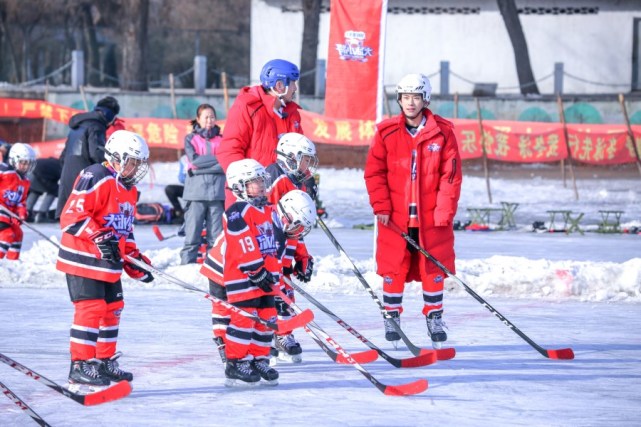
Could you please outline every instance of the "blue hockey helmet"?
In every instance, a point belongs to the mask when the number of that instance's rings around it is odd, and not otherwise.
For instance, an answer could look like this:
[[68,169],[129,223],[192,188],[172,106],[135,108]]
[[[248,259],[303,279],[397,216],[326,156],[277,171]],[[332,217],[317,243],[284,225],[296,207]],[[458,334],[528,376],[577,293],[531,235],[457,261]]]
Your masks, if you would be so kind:
[[299,80],[300,74],[299,68],[294,64],[288,61],[280,59],[275,59],[267,62],[263,67],[260,74],[260,80],[263,87],[267,89],[273,88],[280,79],[286,86],[289,85],[290,81],[295,81]]

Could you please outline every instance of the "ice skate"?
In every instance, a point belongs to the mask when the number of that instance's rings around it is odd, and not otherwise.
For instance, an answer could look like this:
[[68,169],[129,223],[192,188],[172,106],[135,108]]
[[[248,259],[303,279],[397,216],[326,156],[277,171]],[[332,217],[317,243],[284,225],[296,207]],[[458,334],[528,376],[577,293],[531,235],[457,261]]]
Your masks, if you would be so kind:
[[270,386],[274,386],[278,385],[279,372],[274,369],[270,366],[270,361],[266,358],[261,358],[259,359],[255,359],[252,363],[253,367],[259,374],[264,381],[264,384]]
[[118,352],[109,358],[100,359],[102,363],[99,366],[99,371],[102,376],[107,378],[112,381],[116,382],[123,381],[127,381],[131,382],[133,379],[133,374],[124,370],[120,369],[119,364],[117,360],[123,353]]
[[278,355],[277,357],[279,361],[294,363],[302,363],[302,349],[299,343],[295,339],[293,334],[288,334],[286,335],[279,335],[275,336],[275,347],[278,351]]
[[226,363],[225,374],[226,379],[225,384],[226,387],[244,386],[252,386],[257,384],[261,380],[261,375],[256,371],[252,365],[252,361],[246,360],[228,359]]
[[220,337],[216,337],[212,339],[217,347],[217,349],[222,363],[225,364],[227,360],[225,352],[225,345],[224,340]]
[[433,348],[438,349],[442,349],[442,343],[447,340],[447,335],[443,328],[446,327],[445,323],[442,319],[442,312],[438,311],[426,316],[426,322],[429,334],[432,341]]
[[398,311],[390,311],[389,314],[391,317],[390,319],[386,318],[384,321],[385,333],[385,339],[393,344],[394,348],[397,349],[399,342],[401,338],[399,334],[391,322],[395,322],[400,328],[400,315]]
[[71,391],[75,393],[87,394],[96,392],[105,389],[110,385],[110,381],[108,377],[104,376],[100,373],[99,366],[102,364],[100,360],[96,359],[92,359],[88,360],[80,360],[71,362],[67,388]]

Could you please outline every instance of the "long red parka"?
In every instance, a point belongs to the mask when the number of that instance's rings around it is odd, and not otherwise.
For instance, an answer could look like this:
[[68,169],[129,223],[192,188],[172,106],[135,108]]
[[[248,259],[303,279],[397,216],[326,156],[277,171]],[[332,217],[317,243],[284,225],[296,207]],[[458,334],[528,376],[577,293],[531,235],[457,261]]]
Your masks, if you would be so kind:
[[279,117],[274,110],[275,103],[279,102],[276,97],[267,94],[261,86],[242,87],[227,116],[222,140],[217,155],[220,164],[225,171],[232,162],[250,157],[266,167],[276,161],[276,148],[280,135],[291,132],[303,133],[298,103],[290,102],[283,108],[284,118]]
[[[461,161],[452,123],[426,109],[423,112],[427,122],[414,138],[407,131],[403,114],[379,123],[374,141],[369,151],[364,174],[371,205],[375,214],[390,214],[390,221],[407,231],[409,216],[412,147],[415,140],[417,148],[419,244],[455,274],[454,236],[452,223],[457,210],[462,181]],[[379,223],[378,227],[376,260],[378,274],[382,276],[396,274],[402,262],[407,244],[404,238],[390,228]],[[421,257],[429,274],[440,273],[439,269],[425,257]],[[415,276],[406,278],[408,282],[422,280]]]

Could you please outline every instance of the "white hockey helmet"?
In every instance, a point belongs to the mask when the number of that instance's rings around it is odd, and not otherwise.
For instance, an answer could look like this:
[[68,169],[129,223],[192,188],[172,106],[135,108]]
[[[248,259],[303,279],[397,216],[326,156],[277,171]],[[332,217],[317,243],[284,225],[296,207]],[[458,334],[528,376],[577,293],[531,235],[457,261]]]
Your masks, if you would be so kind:
[[403,77],[396,86],[397,101],[400,101],[401,95],[404,94],[422,94],[424,102],[430,102],[432,89],[429,79],[424,74],[408,74]]
[[[243,200],[257,207],[265,206],[268,202],[266,195],[266,190],[269,183],[269,174],[259,162],[253,159],[243,159],[234,162],[229,165],[226,174],[227,183],[229,188],[239,200]],[[263,186],[262,194],[254,195],[248,194],[247,187],[248,183],[256,181]]]
[[305,192],[301,190],[292,190],[285,194],[277,203],[277,208],[279,216],[283,225],[283,229],[288,237],[293,238],[301,238],[308,234],[316,220],[316,208],[315,204],[309,195]]
[[[34,149],[28,144],[17,142],[11,146],[8,158],[8,163],[15,169],[22,174],[28,174],[34,170],[36,163],[36,154]],[[25,168],[24,162],[27,163]]]
[[147,174],[148,170],[149,149],[145,140],[139,135],[133,132],[125,130],[116,130],[110,137],[106,143],[105,148],[105,158],[108,162],[117,172],[117,179],[127,186],[131,186],[135,185]]
[[298,133],[285,133],[279,139],[276,150],[277,156],[277,162],[289,176],[300,182],[302,180],[310,176],[315,172],[318,162],[315,145],[313,142],[303,135]]

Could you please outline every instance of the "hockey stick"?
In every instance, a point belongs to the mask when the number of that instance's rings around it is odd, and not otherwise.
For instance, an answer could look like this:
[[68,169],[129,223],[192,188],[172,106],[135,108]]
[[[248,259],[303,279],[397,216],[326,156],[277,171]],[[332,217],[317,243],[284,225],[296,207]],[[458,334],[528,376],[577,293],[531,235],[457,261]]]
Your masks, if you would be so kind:
[[61,394],[85,406],[92,406],[112,401],[126,397],[131,393],[132,387],[128,381],[121,381],[103,390],[87,394],[75,393],[43,376],[1,353],[0,354],[0,361],[17,370],[23,373],[27,376],[35,380],[40,382]]
[[389,227],[398,233],[411,245],[440,269],[465,289],[465,291],[485,307],[503,323],[511,329],[531,346],[544,356],[553,359],[574,359],[573,349],[569,348],[548,350],[538,345],[500,313],[459,278],[453,274],[439,261],[423,248],[406,233],[401,230],[396,224],[390,222]]
[[51,237],[46,235],[41,231],[27,222],[22,220],[20,217],[2,205],[0,205],[0,209],[5,213],[11,217],[19,221],[21,224],[30,229],[58,248],[60,248],[59,244],[51,240]]
[[[319,216],[318,223],[335,247],[344,258],[349,261],[356,276],[367,291],[377,304],[383,317],[388,320],[392,319],[391,315],[387,311],[376,294],[360,272],[354,263],[330,231],[322,219]],[[432,349],[419,348],[413,344],[395,321],[389,322],[399,335],[406,345],[409,350],[416,356],[436,352]],[[453,358],[455,354],[455,350],[451,348],[436,350],[438,360],[445,360]]]
[[46,421],[31,408],[19,397],[14,393],[5,385],[0,381],[0,389],[4,395],[12,401],[23,411],[28,415],[39,425],[45,427],[52,427]]
[[[343,355],[334,351],[325,344],[319,335],[320,333],[325,337],[330,337],[319,325],[314,322],[310,322],[304,329],[305,331],[320,348],[335,362],[341,364],[349,364],[353,363]],[[378,354],[372,350],[360,352],[351,354],[353,360],[361,364],[365,364],[373,362],[378,358]],[[288,306],[296,313],[303,311],[297,306],[295,306],[292,300],[279,290],[277,296],[283,299]]]
[[191,285],[138,259],[134,258],[129,255],[125,255],[126,261],[131,263],[140,268],[179,286],[187,290],[204,294],[204,297],[215,303],[220,305],[233,312],[260,323],[278,332],[283,333],[302,327],[311,321],[314,317],[313,312],[308,309],[289,320],[285,321],[272,322],[253,315],[246,311],[239,308],[228,302],[211,295],[205,291],[197,287]]
[[[402,396],[406,396],[421,393],[428,389],[428,381],[424,379],[420,379],[409,383],[398,385],[387,385],[380,382],[359,363],[355,360],[353,356],[345,350],[330,336],[321,328],[313,322],[309,325],[314,328],[316,332],[321,335],[325,340],[333,346],[337,354],[342,355],[348,363],[356,369],[372,383],[378,390],[387,395]],[[302,311],[293,301],[281,292],[279,296],[296,312]],[[320,346],[329,356],[333,358],[330,353],[334,353],[330,349],[325,346]],[[372,354],[376,355],[375,351],[371,350]]]
[[341,326],[374,351],[384,359],[395,367],[400,368],[418,367],[432,364],[437,361],[437,356],[435,352],[431,352],[405,359],[394,358],[375,345],[370,341],[349,325],[343,320],[318,301],[293,281],[285,278],[284,281],[309,301],[339,324]]
[[164,241],[180,235],[185,232],[184,231],[185,227],[185,223],[183,223],[179,229],[174,233],[170,234],[166,236],[163,235],[158,225],[153,225],[152,227],[152,231],[159,241]]

